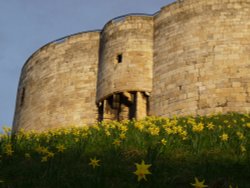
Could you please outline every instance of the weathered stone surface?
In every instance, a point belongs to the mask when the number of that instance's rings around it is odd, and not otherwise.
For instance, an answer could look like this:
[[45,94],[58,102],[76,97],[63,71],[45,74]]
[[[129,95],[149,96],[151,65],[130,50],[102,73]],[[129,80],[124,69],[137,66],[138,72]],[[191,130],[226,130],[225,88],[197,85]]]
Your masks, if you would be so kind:
[[[97,73],[100,32],[91,32],[71,36],[62,41],[52,43],[38,50],[27,62],[23,68],[18,89],[15,117],[13,125],[14,132],[20,129],[42,131],[54,128],[69,126],[88,124],[93,123],[97,121],[97,108],[95,104]],[[22,100],[22,90],[25,89],[25,93]]]
[[246,112],[250,111],[249,104],[250,56],[249,52],[250,42],[250,1],[246,0],[186,0],[164,7],[154,18],[154,59],[152,96],[150,102],[152,115],[165,116],[191,114],[207,114],[215,112],[227,112],[231,111]]
[[101,32],[89,32],[76,34],[46,45],[32,55],[23,68],[18,89],[15,116],[13,126],[15,132],[21,129],[43,131],[48,129],[72,125],[80,126],[84,124],[90,124],[99,120],[110,120],[114,119],[121,120],[134,117],[140,119],[149,114],[157,116],[188,115],[201,115],[220,112],[224,113],[233,111],[238,112],[250,112],[250,0],[183,0],[164,7],[156,15],[129,15],[112,20],[106,24]]
[[[102,32],[101,39],[100,60],[98,72],[97,95],[97,101],[101,101],[108,96],[116,92],[133,91],[152,91],[152,77],[153,55],[153,16],[129,16],[123,18],[118,21],[112,21],[106,24]],[[118,54],[122,55],[122,62],[118,63],[117,58]]]

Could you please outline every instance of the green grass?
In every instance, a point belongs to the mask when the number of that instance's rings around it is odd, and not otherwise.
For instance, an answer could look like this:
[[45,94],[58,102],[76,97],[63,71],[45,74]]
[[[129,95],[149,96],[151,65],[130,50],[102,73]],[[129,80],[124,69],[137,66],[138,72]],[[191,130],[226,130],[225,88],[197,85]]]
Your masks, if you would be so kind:
[[[200,181],[205,180],[204,184],[210,187],[226,188],[231,187],[250,188],[250,114],[242,114],[230,113],[224,115],[220,114],[208,116],[163,118],[149,117],[140,121],[130,121],[102,123],[91,127],[62,129],[40,134],[22,131],[17,135],[11,136],[9,130],[5,129],[5,133],[0,136],[0,181],[0,187],[17,188],[21,187],[50,188],[58,187],[62,188],[83,187],[121,188],[140,187],[159,187],[190,188],[196,176]],[[134,173],[137,169],[135,163],[140,164],[142,160],[151,165],[148,169],[152,174],[146,175],[147,180],[137,181],[137,177]],[[100,166],[93,168],[89,165],[90,159],[95,157],[99,160]],[[60,145],[66,148],[61,152],[57,151]]]

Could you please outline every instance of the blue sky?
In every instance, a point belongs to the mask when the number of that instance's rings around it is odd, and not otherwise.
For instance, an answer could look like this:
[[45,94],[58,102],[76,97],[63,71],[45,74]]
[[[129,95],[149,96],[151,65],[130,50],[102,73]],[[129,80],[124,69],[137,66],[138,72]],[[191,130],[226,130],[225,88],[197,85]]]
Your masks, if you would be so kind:
[[130,13],[147,13],[152,14],[158,11],[161,7],[175,1],[173,0],[0,0],[0,89],[0,130],[3,125],[11,126],[14,113],[17,87],[21,69],[25,62],[32,53],[45,44],[53,40],[75,33],[89,30],[102,29],[105,23],[111,19],[118,16]]

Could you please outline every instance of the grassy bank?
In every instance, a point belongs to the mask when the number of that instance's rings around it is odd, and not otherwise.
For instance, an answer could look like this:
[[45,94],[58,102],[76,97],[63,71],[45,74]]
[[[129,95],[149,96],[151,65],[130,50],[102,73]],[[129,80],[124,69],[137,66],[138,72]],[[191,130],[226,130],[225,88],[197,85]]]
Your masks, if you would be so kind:
[[210,187],[227,188],[231,187],[250,188],[250,114],[231,114],[219,115],[199,117],[158,118],[150,117],[140,121],[130,121],[102,123],[88,127],[79,128],[72,126],[72,128],[56,130],[41,134],[22,132],[12,138],[8,128],[3,129],[5,133],[0,136],[0,187],[9,187],[13,188],[24,187],[35,187],[39,188],[50,187],[110,187],[168,187],[179,188],[198,187],[199,183]]

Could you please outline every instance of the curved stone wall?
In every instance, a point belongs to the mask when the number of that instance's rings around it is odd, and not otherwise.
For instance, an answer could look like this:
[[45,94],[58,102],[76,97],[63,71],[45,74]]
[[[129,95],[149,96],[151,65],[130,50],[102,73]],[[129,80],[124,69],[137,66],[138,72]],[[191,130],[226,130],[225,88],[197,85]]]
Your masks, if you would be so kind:
[[23,68],[19,84],[13,128],[15,132],[21,129],[42,131],[54,128],[73,125],[89,124],[99,120],[119,120],[135,118],[140,119],[149,114],[157,116],[188,115],[204,115],[221,112],[250,112],[250,0],[183,0],[164,7],[155,16],[145,15],[128,15],[116,18],[107,23],[102,31],[80,33],[53,42],[43,47],[32,55]]
[[176,114],[209,114],[215,112],[227,112],[231,111],[242,112],[249,112],[250,110],[250,39],[250,1],[242,0],[185,0],[165,7],[155,16],[154,23],[154,57],[153,80],[153,90],[151,100],[151,114],[159,116],[170,116]]
[[22,129],[29,130],[43,131],[53,128],[75,125],[80,126],[84,124],[94,123],[97,119],[97,109],[95,104],[96,88],[96,81],[99,47],[100,32],[89,32],[76,34],[51,43],[43,47],[33,54],[24,66],[20,78],[17,97],[15,117],[13,125],[14,132]]
[[133,91],[152,91],[152,77],[153,55],[153,17],[144,15],[130,15],[115,19],[106,24],[101,34],[100,59],[98,71],[97,96],[97,102],[99,102],[111,95],[118,92]]

